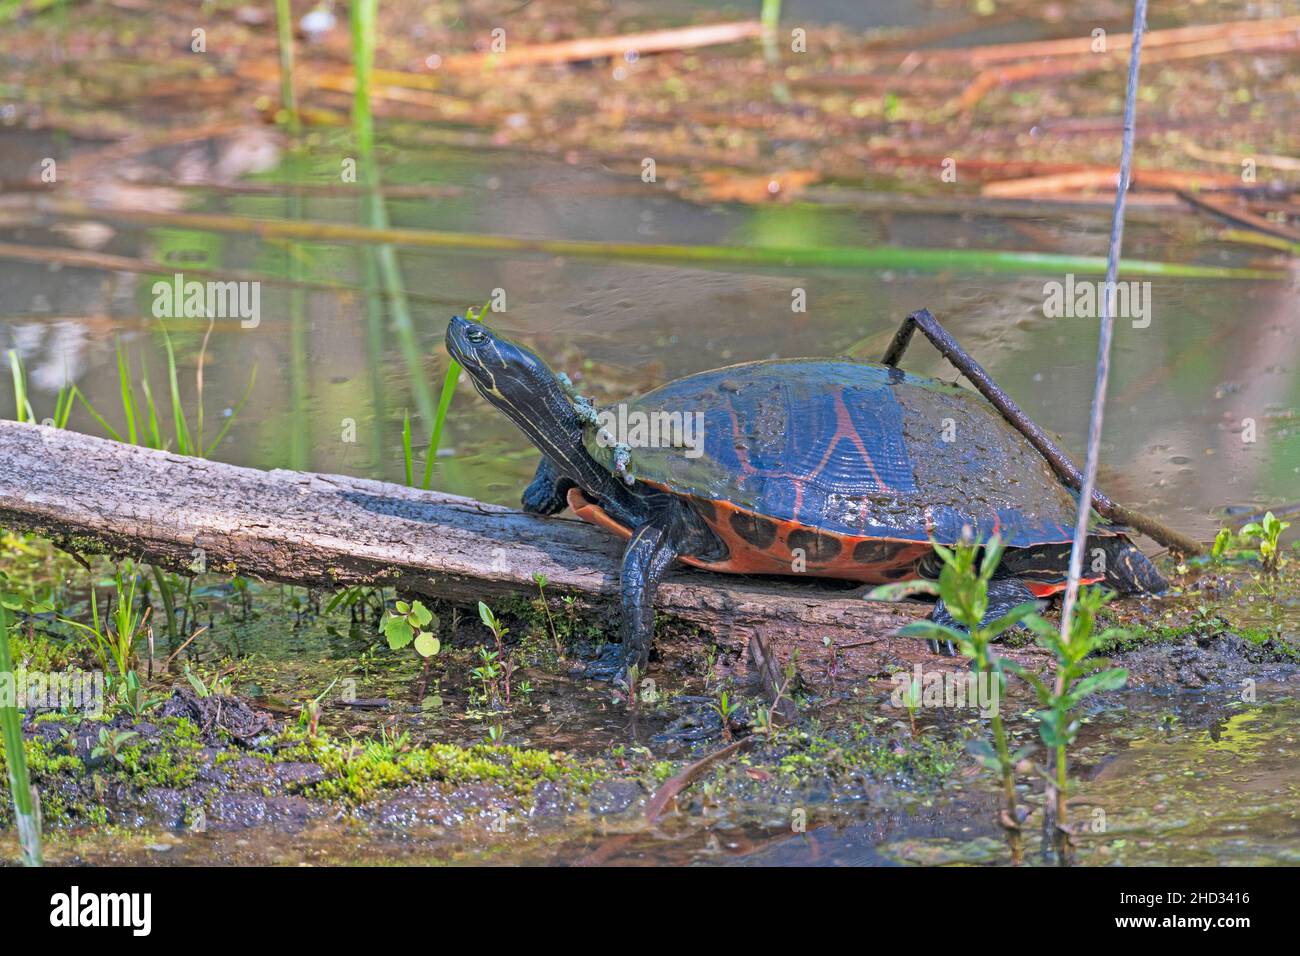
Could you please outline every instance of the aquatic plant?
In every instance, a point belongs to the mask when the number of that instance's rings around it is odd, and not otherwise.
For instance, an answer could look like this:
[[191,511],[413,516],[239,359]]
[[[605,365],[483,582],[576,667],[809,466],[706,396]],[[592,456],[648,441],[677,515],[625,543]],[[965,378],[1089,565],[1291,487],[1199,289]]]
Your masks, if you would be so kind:
[[502,672],[498,653],[484,646],[479,649],[480,666],[471,669],[471,676],[480,682],[481,688],[481,701],[486,704],[497,700],[500,696],[497,690],[498,682]]
[[87,411],[114,440],[160,450],[171,448],[182,455],[204,458],[212,454],[226,436],[252,392],[256,378],[256,365],[252,370],[245,392],[210,443],[204,440],[204,386],[203,373],[208,335],[204,336],[196,373],[197,408],[194,431],[191,427],[181,397],[174,349],[168,332],[162,328],[167,358],[167,374],[173,432],[173,436],[165,437],[147,370],[142,370],[140,385],[144,402],[143,407],[136,399],[130,361],[119,341],[117,348],[119,391],[125,422],[125,436],[110,424],[106,417],[77,389],[74,395]]
[[426,660],[439,653],[441,645],[436,633],[440,624],[439,619],[418,600],[410,603],[398,600],[393,611],[387,611],[381,627],[390,648],[397,650],[412,644],[417,653]]
[[[462,370],[460,365],[455,359],[451,359],[442,384],[430,434],[424,453],[424,465],[420,488],[427,491],[431,486],[434,465],[441,442],[450,405]],[[403,448],[405,479],[408,486],[414,487],[414,462],[409,414],[404,414],[403,433]],[[466,317],[472,321],[481,322],[489,307],[486,303],[476,311],[472,307],[466,309]]]
[[[997,684],[999,702],[1003,697],[1006,672],[1021,678],[1032,687],[1042,708],[1035,713],[1040,738],[1052,756],[1053,776],[1048,778],[1055,794],[1068,794],[1068,748],[1079,732],[1078,707],[1092,694],[1122,688],[1128,677],[1124,668],[1105,668],[1106,660],[1095,656],[1101,649],[1116,646],[1130,638],[1128,631],[1111,627],[1098,634],[1095,626],[1099,609],[1114,595],[1099,587],[1081,589],[1068,637],[1063,637],[1058,627],[1037,614],[1036,601],[1022,603],[991,623],[981,623],[987,610],[987,587],[1004,550],[996,535],[984,546],[965,540],[952,549],[933,545],[943,564],[938,583],[915,581],[875,588],[868,598],[892,600],[913,593],[938,593],[955,619],[970,629],[966,632],[924,619],[907,625],[898,633],[950,642],[974,662],[975,670]],[[1011,752],[999,709],[990,715],[993,743],[976,737],[967,748],[982,766],[1000,775],[1004,802],[999,821],[1008,833],[1014,863],[1023,858],[1019,832],[1024,816],[1015,798],[1015,767],[1033,752],[1030,744]],[[989,644],[1021,624],[1029,628],[1037,643],[1052,654],[1055,666],[1050,678],[1034,673],[1013,660],[996,655]],[[1062,862],[1069,858],[1070,834],[1064,819],[1057,816],[1054,838]]]
[[549,583],[548,577],[540,572],[535,572],[532,579],[538,588],[539,596],[534,606],[539,606],[544,615],[550,635],[554,644],[557,657],[563,657],[563,648],[558,635],[545,593],[545,589]]
[[1264,573],[1271,577],[1275,577],[1284,561],[1279,546],[1280,536],[1292,523],[1277,519],[1271,510],[1258,522],[1251,522],[1242,527],[1239,533],[1243,539],[1258,539],[1258,551]]
[[[367,585],[354,585],[336,592],[327,603],[325,609],[328,614],[342,608],[347,608],[350,612],[353,622],[360,620],[365,621],[368,609],[374,618],[380,618],[385,610],[383,589]],[[247,596],[247,584],[240,579],[236,579],[243,583],[242,594]],[[236,591],[242,590],[236,585]]]
[[124,766],[126,762],[125,750],[130,741],[140,736],[137,731],[117,730],[106,727],[100,729],[97,744],[90,750],[90,757],[95,760],[110,759]]
[[484,665],[473,672],[484,682],[485,699],[490,688],[492,699],[498,699],[502,696],[497,687],[497,678],[503,679],[502,687],[506,705],[511,704],[511,678],[513,671],[513,663],[506,650],[504,638],[509,631],[486,604],[480,601],[478,607],[480,618],[485,626],[492,632],[496,648],[494,652],[484,655],[485,647],[480,652]]
[[913,676],[903,690],[902,701],[908,712],[911,735],[915,738],[917,731],[916,717],[922,702],[922,691],[920,678]]
[[[23,861],[27,866],[39,866],[43,863],[39,806],[39,796],[30,781],[22,732],[22,721],[14,700],[7,700],[0,694],[0,730],[2,734],[9,779],[9,787],[15,810],[15,817]],[[9,645],[10,610],[0,600],[0,675],[9,676],[14,672]]]
[[129,576],[121,568],[117,569],[112,580],[116,601],[111,611],[101,619],[96,588],[93,583],[90,589],[91,609],[91,623],[87,624],[60,615],[60,621],[73,627],[89,638],[90,647],[106,674],[106,688],[112,697],[132,715],[139,715],[148,705],[144,702],[142,684],[134,667],[136,642],[146,631],[150,610],[137,608],[136,596],[138,579],[134,566],[128,561]]
[[[9,364],[12,377],[17,421],[21,423],[39,423],[30,403],[25,366],[16,350],[11,349],[8,353]],[[74,398],[78,393],[75,385],[69,383],[62,386],[57,394],[54,412],[47,422],[57,428],[66,428]]]
[[[938,584],[916,581],[878,587],[867,596],[873,599],[896,599],[910,593],[938,593],[953,618],[966,627],[966,631],[928,620],[916,621],[899,630],[901,635],[922,637],[937,642],[948,642],[973,661],[975,671],[990,683],[997,682],[997,700],[1002,700],[1005,681],[1002,671],[1005,663],[991,648],[992,642],[1036,614],[1036,603],[1031,601],[1017,606],[992,622],[983,622],[988,606],[988,584],[1000,561],[1004,548],[1000,539],[996,535],[983,545],[967,539],[950,549],[935,542],[934,548],[942,563]],[[999,708],[994,708],[990,716],[993,744],[981,737],[971,739],[968,749],[980,764],[1000,776],[1004,804],[999,821],[1007,833],[1013,861],[1018,864],[1022,858],[1020,831],[1023,815],[1017,803],[1015,788],[1015,766],[1030,750],[1024,746],[1012,754]]]
[[720,692],[717,701],[711,705],[711,709],[717,714],[720,720],[724,740],[730,742],[732,738],[731,727],[732,720],[739,711],[740,707],[739,703],[731,700],[726,690]]
[[762,733],[771,740],[776,731],[774,717],[782,712],[781,705],[787,694],[798,678],[798,648],[794,648],[782,672],[783,682],[773,691],[770,705],[760,704],[755,707],[754,730],[758,733]]
[[294,47],[292,13],[289,0],[275,0],[275,8],[280,71],[282,108],[286,115],[286,120],[290,131],[296,133],[300,127],[300,123],[293,83],[294,59]]
[[[1052,683],[1009,659],[1002,662],[1003,668],[1020,677],[1032,686],[1043,709],[1035,713],[1041,739],[1053,756],[1054,775],[1052,782],[1056,797],[1062,802],[1069,796],[1068,747],[1076,738],[1081,725],[1076,712],[1086,698],[1098,692],[1120,689],[1127,682],[1127,671],[1122,668],[1105,668],[1107,660],[1092,656],[1100,647],[1108,646],[1128,636],[1123,629],[1111,628],[1097,634],[1096,623],[1098,611],[1114,595],[1099,586],[1080,589],[1067,638],[1053,624],[1036,615],[1027,615],[1023,621],[1032,630],[1039,645],[1053,654],[1054,672]],[[1068,863],[1073,843],[1068,824],[1058,808],[1054,830],[1055,848],[1059,862]]]
[[[308,700],[302,705],[299,715],[299,727],[304,730],[309,738],[316,738],[320,718],[322,714],[321,703],[338,682],[338,678],[334,678],[317,696]],[[387,727],[384,732],[386,738]]]

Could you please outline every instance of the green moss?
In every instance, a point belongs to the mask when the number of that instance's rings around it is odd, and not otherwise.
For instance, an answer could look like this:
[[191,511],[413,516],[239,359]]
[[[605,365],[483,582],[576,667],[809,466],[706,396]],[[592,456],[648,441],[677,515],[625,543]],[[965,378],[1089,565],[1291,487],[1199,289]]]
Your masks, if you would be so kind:
[[411,747],[404,739],[363,742],[336,740],[322,733],[312,739],[295,731],[286,736],[290,745],[279,750],[274,759],[314,762],[327,773],[327,779],[304,787],[303,792],[314,796],[364,802],[380,792],[422,782],[440,782],[455,786],[473,783],[493,783],[523,797],[531,793],[535,786],[545,781],[562,782],[584,792],[604,776],[597,768],[577,763],[564,754],[507,746],[435,744]]
[[118,759],[113,760],[113,772],[124,776],[135,786],[142,788],[162,787],[169,788],[180,788],[195,782],[200,768],[196,757],[203,746],[199,729],[189,718],[166,718],[159,724],[161,732],[158,737],[124,747],[118,752]]
[[[79,774],[84,772],[85,767],[81,759],[70,753],[58,751],[59,746],[40,739],[25,741],[25,748],[29,770],[38,783],[40,778],[47,778],[60,774],[68,773]],[[5,779],[8,780],[6,767]]]
[[15,629],[11,632],[10,643],[15,671],[26,671],[50,673],[61,672],[82,663],[82,648],[75,641],[54,639],[41,634],[29,633],[24,629]]
[[875,736],[871,727],[856,724],[846,733],[827,737],[814,732],[791,730],[779,732],[773,742],[775,747],[785,750],[777,762],[776,769],[782,774],[802,781],[814,777],[835,777],[853,773],[866,773],[879,777],[903,776],[918,781],[936,781],[947,777],[958,766],[961,744],[928,736],[904,741],[887,741]]
[[1153,644],[1169,642],[1178,642],[1187,636],[1203,632],[1205,628],[1192,625],[1126,625],[1124,632],[1098,643],[1097,655],[1106,656],[1134,650]]

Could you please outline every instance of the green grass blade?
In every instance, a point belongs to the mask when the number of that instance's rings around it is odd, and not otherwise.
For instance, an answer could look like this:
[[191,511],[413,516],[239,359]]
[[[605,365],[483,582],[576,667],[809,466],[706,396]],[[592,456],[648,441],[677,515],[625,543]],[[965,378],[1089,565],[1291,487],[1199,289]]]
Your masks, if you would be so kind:
[[410,418],[409,411],[404,413],[402,436],[402,442],[405,472],[405,482],[407,486],[413,486],[413,459]]
[[135,403],[131,381],[131,373],[129,360],[122,345],[119,340],[116,347],[119,378],[119,387],[124,414],[126,419],[129,438],[131,444],[138,444]]
[[[29,866],[39,866],[43,864],[39,815],[28,771],[22,733],[21,718],[13,702],[0,707],[0,729],[2,733],[11,794],[15,810],[15,819],[24,863]],[[11,675],[13,668],[9,645],[9,610],[0,604],[0,674]]]
[[74,384],[72,388],[74,397],[114,440],[120,442],[124,441],[121,435],[98,411],[84,394]]
[[141,381],[142,391],[146,400],[147,420],[149,431],[149,447],[159,451],[164,449],[157,409],[147,377],[143,377]]
[[434,464],[442,436],[449,407],[451,403],[462,368],[457,361],[452,360],[445,375],[440,395],[435,419],[429,442],[421,489],[428,490],[431,486]]
[[[379,180],[378,167],[374,155],[374,128],[370,94],[370,84],[377,37],[377,0],[355,0],[350,6],[355,88],[353,107],[353,127],[360,159],[359,168],[367,192],[365,211],[370,228],[384,230],[389,229],[390,223]],[[391,244],[377,243],[370,248],[375,270],[388,297],[389,317],[399,350],[407,367],[413,400],[419,417],[428,422],[434,415],[434,401],[423,364],[423,355],[411,312],[396,249]]]
[[282,108],[286,111],[289,130],[296,134],[300,128],[300,124],[293,82],[294,58],[293,20],[289,0],[275,0],[275,6],[280,67]]
[[243,395],[232,411],[231,415],[225,421],[210,445],[205,451],[205,456],[214,452],[224,438],[252,393],[256,379],[257,367],[255,366],[251,373],[249,382]]
[[76,386],[69,383],[61,387],[57,397],[54,418],[54,426],[60,429],[66,429],[68,420],[72,409]]
[[[802,269],[806,268],[904,270],[921,273],[935,272],[972,273],[1105,275],[1105,257],[1030,251],[922,248],[897,246],[713,246],[606,242],[578,239],[549,239],[439,230],[361,226],[348,223],[297,220],[293,221],[207,213],[170,213],[89,207],[70,200],[60,200],[51,210],[62,218],[106,218],[110,221],[255,235],[264,241],[287,238],[323,241],[386,244],[405,247],[449,249],[458,254],[521,253],[588,259],[689,263],[735,269]],[[1125,276],[1160,276],[1181,278],[1291,281],[1287,268],[1240,267],[1123,259],[1118,270]]]
[[185,455],[193,455],[193,444],[181,401],[174,350],[168,333],[164,327],[163,332],[168,364],[168,377],[173,420],[178,453]]
[[35,421],[27,395],[25,373],[21,360],[16,350],[10,348],[8,355],[13,381],[13,386],[15,398],[16,420],[21,423]]

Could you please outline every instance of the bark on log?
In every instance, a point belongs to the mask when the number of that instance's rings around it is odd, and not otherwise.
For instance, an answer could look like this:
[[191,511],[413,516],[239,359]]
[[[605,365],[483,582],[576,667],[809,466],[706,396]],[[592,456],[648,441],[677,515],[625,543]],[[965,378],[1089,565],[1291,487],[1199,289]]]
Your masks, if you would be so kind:
[[[549,578],[548,594],[573,594],[615,613],[622,542],[578,520],[538,517],[467,498],[352,477],[276,470],[269,472],[137,447],[49,427],[0,421],[0,527],[36,532],[74,551],[107,551],[186,571],[201,558],[208,571],[328,589],[360,583],[381,584],[466,605],[510,595],[537,596],[534,573]],[[834,673],[838,682],[875,676],[924,658],[932,666],[948,666],[917,640],[893,636],[899,626],[925,613],[925,605],[863,602],[860,589],[848,591],[812,581],[760,580],[683,569],[671,575],[658,593],[657,608],[667,616],[704,628],[709,641],[729,649],[737,670],[769,678],[797,647],[802,671]],[[855,644],[832,668],[824,637],[838,645]]]

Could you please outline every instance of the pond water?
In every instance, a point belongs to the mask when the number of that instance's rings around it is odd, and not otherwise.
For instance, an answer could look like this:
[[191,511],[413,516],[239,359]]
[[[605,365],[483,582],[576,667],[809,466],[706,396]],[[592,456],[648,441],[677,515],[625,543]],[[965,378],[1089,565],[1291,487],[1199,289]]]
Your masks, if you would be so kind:
[[[219,321],[206,350],[205,401],[210,418],[237,404],[255,367],[257,380],[218,457],[235,463],[400,479],[402,416],[412,413],[416,435],[428,433],[419,412],[436,397],[447,360],[441,344],[447,316],[495,296],[504,309],[487,320],[610,401],[684,375],[741,360],[818,355],[876,359],[904,314],[927,306],[1035,419],[1073,450],[1083,447],[1096,344],[1095,321],[1044,316],[1045,277],[862,269],[703,268],[548,256],[402,248],[398,253],[418,348],[410,358],[386,330],[368,342],[367,300],[355,292],[262,286],[258,328]],[[1115,497],[1199,536],[1212,535],[1226,509],[1252,509],[1290,499],[1300,484],[1300,348],[1296,296],[1285,283],[1152,277],[1149,320],[1121,321],[1117,335],[1103,458],[1103,486]],[[392,145],[383,149],[386,184],[448,187],[446,197],[389,199],[393,226],[557,239],[759,247],[892,245],[1102,254],[1105,240],[1097,218],[1002,219],[873,212],[809,205],[705,206],[653,192],[640,181],[543,157]],[[162,340],[150,312],[155,275],[131,276],[65,266],[58,269],[1,261],[0,349],[16,348],[28,367],[38,416],[52,407],[56,388],[71,380],[114,422],[119,381],[114,342],[158,376],[166,366]],[[102,252],[164,263],[176,269],[255,270],[266,276],[296,274],[305,281],[365,286],[365,250],[357,245],[271,242],[244,235],[195,230],[122,228]],[[537,455],[504,419],[465,387],[454,400],[435,487],[511,504],[531,474]],[[188,210],[263,218],[288,216],[347,222],[361,219],[360,202],[335,196],[231,195],[189,191]],[[1247,265],[1250,255],[1195,240],[1196,222],[1171,214],[1166,222],[1131,223],[1124,252],[1137,259]],[[347,144],[326,139],[252,179],[254,183],[318,182]],[[174,321],[171,326],[189,402],[204,323]],[[8,172],[34,164],[49,143],[8,136],[0,159]],[[955,377],[950,368],[923,342],[904,361],[915,372]],[[49,246],[63,239],[37,227],[11,229],[9,241]],[[72,424],[93,432],[97,426],[78,408]],[[173,163],[196,162],[189,150],[162,156]],[[791,311],[796,290],[803,290],[807,311]],[[0,414],[13,414],[7,389]]]
[[[25,364],[37,417],[49,414],[60,386],[72,381],[112,423],[121,422],[117,344],[162,395],[167,350],[152,308],[154,282],[177,272],[262,275],[257,327],[218,319],[205,343],[206,321],[167,319],[187,408],[193,409],[200,353],[208,423],[235,418],[215,458],[261,468],[291,468],[402,481],[402,421],[425,436],[448,361],[441,343],[448,316],[494,300],[488,324],[530,346],[600,400],[615,400],[697,371],[746,360],[808,356],[878,357],[906,313],[927,306],[1037,422],[1076,452],[1084,446],[1097,340],[1095,320],[1046,316],[1044,284],[1061,276],[929,269],[664,264],[621,254],[583,256],[402,246],[394,251],[406,293],[411,335],[396,334],[392,299],[366,295],[376,285],[370,247],[348,242],[283,240],[239,231],[115,222],[107,235],[74,219],[6,218],[0,205],[0,242],[47,249],[91,248],[97,255],[160,265],[140,273],[89,263],[40,263],[0,255],[0,354],[14,348]],[[1114,498],[1207,540],[1227,516],[1295,501],[1300,483],[1300,308],[1293,282],[1150,277],[1148,320],[1118,322],[1100,484]],[[1098,256],[1105,253],[1106,216],[1062,211],[1004,217],[797,201],[757,205],[691,200],[643,182],[637,174],[529,151],[457,144],[454,125],[436,142],[386,131],[377,149],[392,227],[527,238],[743,248],[864,247],[1006,250]],[[962,780],[920,795],[897,792],[815,808],[807,834],[794,835],[763,806],[671,818],[659,826],[615,832],[598,817],[484,841],[322,824],[299,834],[115,835],[60,850],[73,859],[166,862],[392,861],[827,863],[1001,862],[1005,853],[983,781]],[[1085,862],[1166,863],[1300,862],[1294,763],[1300,713],[1293,686],[1274,686],[1243,702],[1239,687],[1165,697],[1134,691],[1093,713],[1079,752],[1080,806],[1101,809],[1106,838],[1089,841]],[[241,217],[364,223],[362,193],[324,188],[355,151],[347,133],[319,128],[295,148],[252,123],[244,130],[96,164],[85,188],[122,205]],[[520,433],[462,382],[452,405],[433,487],[493,502],[515,505],[538,460]],[[1251,268],[1257,254],[1206,238],[1204,222],[1179,211],[1137,210],[1125,233],[1126,258]],[[255,654],[275,662],[344,660],[364,648],[346,635],[261,626],[209,635],[208,653]],[[549,700],[572,699],[567,730],[550,721],[511,729],[535,745],[600,750],[632,736],[589,687],[542,687]],[[21,179],[47,155],[71,163],[103,145],[65,133],[9,130],[0,135],[0,182]],[[928,26],[943,18],[928,6],[833,4],[825,19],[863,26]],[[903,363],[911,371],[954,379],[955,372],[920,340]],[[1035,38],[1040,29],[1001,25],[964,36],[963,43]],[[102,435],[104,430],[77,406],[70,427]],[[433,736],[453,730],[415,714],[410,724]],[[13,396],[0,387],[0,417],[14,417]]]

